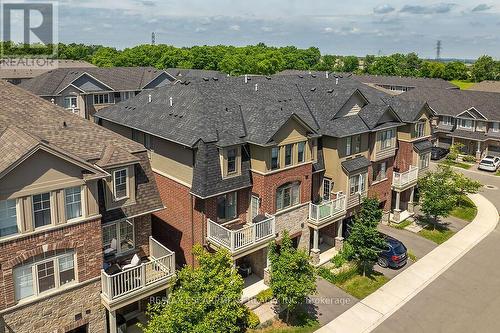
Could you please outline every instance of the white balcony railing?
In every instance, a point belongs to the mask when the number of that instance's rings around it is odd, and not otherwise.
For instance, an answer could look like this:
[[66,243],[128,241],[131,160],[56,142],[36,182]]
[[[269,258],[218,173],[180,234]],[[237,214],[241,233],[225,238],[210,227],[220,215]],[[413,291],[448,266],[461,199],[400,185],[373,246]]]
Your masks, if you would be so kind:
[[398,188],[404,188],[408,186],[412,185],[416,183],[418,179],[418,167],[410,166],[409,170],[403,173],[393,172],[393,187]]
[[146,291],[149,287],[157,284],[161,281],[165,281],[171,278],[175,273],[175,253],[171,251],[155,240],[151,237],[149,238],[150,260],[136,267],[111,275],[107,274],[103,269],[101,272],[101,277],[102,293],[106,298],[110,302],[135,292]]
[[346,195],[339,195],[336,199],[324,202],[318,205],[310,203],[309,206],[309,220],[315,224],[320,224],[329,220],[333,218],[343,216],[346,212]]
[[252,246],[264,243],[275,237],[275,217],[271,215],[266,214],[266,219],[257,223],[253,223],[240,229],[234,230],[229,229],[209,219],[207,221],[207,234],[208,240],[218,245],[226,248],[233,253]]

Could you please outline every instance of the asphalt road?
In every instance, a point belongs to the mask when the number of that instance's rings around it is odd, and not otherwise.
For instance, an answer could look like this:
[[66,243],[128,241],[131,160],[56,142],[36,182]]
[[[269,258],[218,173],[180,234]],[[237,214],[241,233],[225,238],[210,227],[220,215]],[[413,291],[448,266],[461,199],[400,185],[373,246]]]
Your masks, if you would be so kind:
[[[500,266],[498,262],[500,251],[500,227],[497,226],[496,230],[489,235],[427,287],[407,303],[372,332],[382,333],[391,332],[418,333],[422,332],[443,333],[470,333],[474,332],[487,333],[495,333],[500,332]],[[463,173],[470,177],[480,181],[484,184],[493,186],[493,188],[485,188],[480,192],[500,210],[500,177],[480,171],[470,171],[464,170]]]

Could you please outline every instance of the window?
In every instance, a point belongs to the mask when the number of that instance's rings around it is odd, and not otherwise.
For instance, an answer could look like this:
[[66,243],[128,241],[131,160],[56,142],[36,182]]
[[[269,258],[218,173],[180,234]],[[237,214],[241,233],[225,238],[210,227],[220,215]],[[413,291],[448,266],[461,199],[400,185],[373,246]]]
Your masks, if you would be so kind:
[[65,201],[66,219],[69,220],[81,217],[82,215],[81,191],[81,187],[74,187],[65,189]]
[[277,147],[273,147],[271,150],[271,170],[274,170],[279,169],[279,148]]
[[419,155],[419,168],[424,169],[428,167],[429,166],[430,154],[431,153],[425,153],[427,154],[423,154]]
[[415,138],[423,137],[425,134],[425,122],[420,122],[416,124],[415,125],[415,132],[414,132]]
[[387,178],[387,162],[385,161],[374,165],[373,168],[373,181],[379,181],[383,180]]
[[362,174],[355,175],[350,177],[349,179],[350,189],[350,195],[353,195],[359,193],[364,193],[366,190],[366,173],[362,173]]
[[121,170],[114,171],[114,192],[115,200],[125,199],[128,195],[127,186],[127,169],[119,169]]
[[109,94],[95,94],[94,97],[94,104],[109,104]]
[[66,109],[77,108],[78,106],[77,101],[77,97],[75,96],[67,96],[69,97],[64,97],[64,106]]
[[392,138],[394,137],[394,129],[391,129],[383,131],[380,133],[381,149],[385,149],[393,147],[392,146],[392,142],[393,142]]
[[289,166],[292,165],[293,161],[292,150],[293,152],[293,145],[291,144],[287,144],[289,145],[285,145],[285,166]]
[[18,267],[14,268],[14,279],[15,299],[19,300],[49,291],[69,283],[75,281],[75,267],[74,252],[69,250],[69,253],[50,257]]
[[298,145],[298,163],[301,163],[305,161],[305,142],[299,142]]
[[459,126],[462,128],[468,129],[472,129],[473,127],[473,121],[469,119],[459,119]]
[[359,153],[360,152],[361,144],[361,135],[354,135],[356,136],[347,137],[346,140],[346,156]]
[[119,253],[123,253],[135,249],[134,225],[133,221],[124,220],[115,223],[109,224],[104,225],[102,230],[103,236],[103,249],[105,252],[112,247],[113,239],[116,246],[108,253],[114,254]]
[[331,180],[326,178],[324,178],[323,181],[323,192],[322,194],[323,200],[329,201],[330,200],[331,188]]
[[251,217],[252,221],[258,214],[259,216],[259,211],[260,201],[259,197],[252,195],[251,198]]
[[42,227],[51,224],[51,212],[50,197],[50,193],[44,193],[32,196],[34,221],[35,228]]
[[277,211],[296,205],[300,203],[299,195],[300,191],[300,182],[295,182],[293,183],[285,184],[277,189],[276,196],[276,209]]
[[229,193],[217,197],[217,217],[219,222],[225,222],[236,218],[237,214],[237,192]]
[[235,148],[231,148],[227,150],[227,172],[228,174],[235,173],[237,170],[237,166],[236,162],[237,156],[237,149]]
[[0,237],[2,237],[18,233],[19,232],[17,224],[17,217],[16,200],[12,199],[13,200],[0,200]]
[[448,116],[443,116],[441,120],[441,124],[443,125],[450,126],[452,125],[452,117]]
[[499,132],[500,123],[498,122],[493,122],[492,125],[492,131],[495,132]]

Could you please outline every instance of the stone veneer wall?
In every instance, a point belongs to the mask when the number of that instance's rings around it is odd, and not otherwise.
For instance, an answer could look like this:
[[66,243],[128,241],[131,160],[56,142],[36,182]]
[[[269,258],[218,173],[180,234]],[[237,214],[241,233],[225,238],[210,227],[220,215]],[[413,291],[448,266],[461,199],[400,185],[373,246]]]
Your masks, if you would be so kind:
[[88,332],[97,333],[102,333],[106,332],[106,327],[105,310],[101,303],[100,293],[101,289],[101,281],[95,281],[44,299],[40,301],[28,304],[0,314],[0,332],[17,333],[36,333],[40,332],[55,333],[64,333],[88,323]]
[[298,208],[288,211],[284,213],[278,213],[276,216],[276,233],[279,233],[278,239],[282,236],[284,231],[287,230],[290,236],[300,234],[299,248],[304,249],[309,253],[310,247],[310,231],[307,223],[309,211],[309,205],[307,204]]

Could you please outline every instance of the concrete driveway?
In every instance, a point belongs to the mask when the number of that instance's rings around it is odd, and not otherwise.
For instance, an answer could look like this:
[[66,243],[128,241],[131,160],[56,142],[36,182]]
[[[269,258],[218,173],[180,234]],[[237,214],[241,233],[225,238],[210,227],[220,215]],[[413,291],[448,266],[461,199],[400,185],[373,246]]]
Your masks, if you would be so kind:
[[323,325],[331,321],[350,308],[359,301],[358,299],[348,294],[341,289],[327,281],[319,277],[317,280],[317,294],[309,297],[310,303],[308,307],[308,312],[315,316],[319,321],[321,325]]

